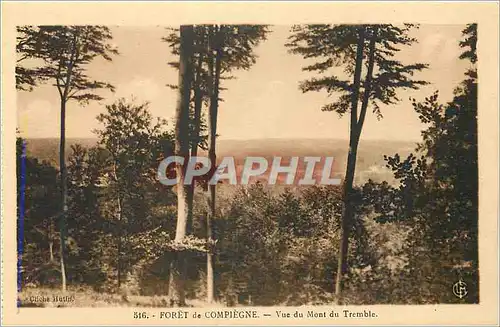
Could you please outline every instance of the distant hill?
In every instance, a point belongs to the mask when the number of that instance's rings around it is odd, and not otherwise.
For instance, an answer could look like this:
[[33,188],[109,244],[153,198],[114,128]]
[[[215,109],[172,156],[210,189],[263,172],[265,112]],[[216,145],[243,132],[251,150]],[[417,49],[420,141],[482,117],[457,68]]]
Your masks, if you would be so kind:
[[[266,157],[271,165],[272,156],[282,156],[285,163],[287,157],[296,156],[302,157],[309,156],[316,156],[321,157],[334,156],[334,170],[343,175],[347,159],[348,141],[335,139],[257,139],[253,140],[219,140],[217,146],[217,153],[219,158],[226,156],[234,156],[237,167],[241,169],[246,156],[259,156]],[[358,182],[363,182],[369,179],[390,181],[393,174],[386,169],[383,155],[391,155],[398,153],[402,156],[408,155],[415,147],[415,142],[399,141],[382,141],[362,140],[359,147],[356,174]],[[27,140],[27,151],[28,155],[51,163],[58,167],[59,155],[59,138],[37,138]],[[78,143],[86,147],[96,146],[97,142],[96,138],[71,138],[66,140],[66,156],[71,155],[71,146]]]
[[[26,150],[28,155],[36,158],[40,160],[49,162],[55,166],[59,167],[59,138],[34,138],[26,140],[27,144]],[[91,147],[97,144],[97,138],[70,138],[66,140],[65,152],[67,158],[71,153],[71,146],[76,144],[80,144],[85,147]]]
[[[259,139],[257,140],[221,140],[218,145],[218,156],[234,156],[237,166],[242,166],[245,156],[263,156],[267,158],[270,165],[273,156],[280,156],[285,157],[297,156],[301,157],[310,156],[325,157],[329,156],[334,157],[334,162],[333,171],[342,177],[345,172],[348,150],[348,140],[330,139]],[[415,143],[406,141],[375,141],[369,140],[360,142],[356,168],[356,183],[363,183],[371,178],[376,181],[380,181],[385,180],[389,182],[393,182],[393,174],[385,166],[384,155],[393,155],[398,152],[401,156],[405,156],[414,151]],[[299,170],[302,168],[299,160]]]

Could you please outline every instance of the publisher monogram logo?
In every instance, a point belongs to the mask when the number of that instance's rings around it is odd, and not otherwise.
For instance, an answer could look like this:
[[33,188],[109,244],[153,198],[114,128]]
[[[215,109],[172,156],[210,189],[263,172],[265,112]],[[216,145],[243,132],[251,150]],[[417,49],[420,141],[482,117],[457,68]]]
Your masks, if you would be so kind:
[[453,291],[454,295],[461,299],[463,298],[468,294],[467,287],[466,283],[461,280],[460,280],[454,284],[453,287]]

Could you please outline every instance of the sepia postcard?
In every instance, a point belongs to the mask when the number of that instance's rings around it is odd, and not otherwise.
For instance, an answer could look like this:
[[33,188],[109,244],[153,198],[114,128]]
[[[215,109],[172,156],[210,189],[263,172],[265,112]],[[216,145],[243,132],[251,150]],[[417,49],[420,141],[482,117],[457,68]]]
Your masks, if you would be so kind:
[[499,2],[79,2],[40,2],[2,1],[1,188],[2,326],[235,325],[499,325],[498,142]]

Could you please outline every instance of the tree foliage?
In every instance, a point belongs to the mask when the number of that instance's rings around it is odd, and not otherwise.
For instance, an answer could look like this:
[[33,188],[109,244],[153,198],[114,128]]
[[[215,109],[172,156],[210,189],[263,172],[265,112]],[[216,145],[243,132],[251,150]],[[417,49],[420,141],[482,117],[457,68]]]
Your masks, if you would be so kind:
[[[343,275],[349,271],[347,262],[349,234],[355,217],[353,185],[360,137],[369,105],[378,119],[382,118],[381,105],[390,105],[399,101],[396,91],[400,89],[418,89],[420,85],[426,85],[425,81],[412,79],[414,73],[427,67],[424,63],[404,64],[394,58],[400,47],[410,45],[417,40],[409,36],[409,30],[417,26],[409,24],[398,26],[384,24],[382,25],[301,25],[292,27],[292,34],[287,45],[292,53],[299,54],[305,59],[315,59],[315,63],[304,67],[303,71],[317,72],[321,77],[315,77],[302,82],[299,88],[304,92],[326,90],[329,96],[335,96],[335,100],[322,107],[323,111],[333,111],[341,115],[350,112],[350,124],[349,147],[344,184],[344,212],[341,226],[342,236],[339,246],[340,250],[336,286],[337,301],[340,302],[343,283]],[[332,70],[342,68],[341,73]]]
[[[411,29],[419,27],[411,24],[400,26],[383,24],[385,25],[297,25],[292,28],[292,34],[287,45],[292,53],[300,55],[306,59],[314,59],[315,63],[302,67],[304,71],[316,73],[320,76],[303,81],[300,85],[300,89],[304,92],[325,90],[334,100],[321,108],[325,111],[333,111],[343,115],[351,110],[351,102],[355,87],[353,81],[356,65],[356,50],[361,36],[363,45],[363,58],[368,59],[370,55],[370,42],[374,42],[374,62],[373,75],[368,83],[362,77],[358,94],[360,101],[366,96],[372,107],[372,111],[380,118],[382,118],[381,105],[389,105],[400,101],[396,91],[401,88],[416,89],[427,82],[413,79],[414,73],[428,67],[423,63],[406,64],[394,58],[403,46],[410,46],[418,40],[408,35]],[[365,60],[363,70],[368,69],[369,61]],[[360,116],[358,122],[363,122]]]
[[[478,202],[477,125],[477,83],[474,66],[466,72],[466,79],[455,91],[455,96],[451,102],[444,104],[439,103],[437,92],[420,103],[413,98],[412,105],[420,120],[429,127],[422,131],[422,141],[417,147],[420,158],[412,154],[402,161],[398,154],[386,158],[387,166],[393,170],[395,176],[400,182],[400,186],[395,188],[370,182],[364,188],[368,201],[374,205],[380,222],[403,221],[413,229],[413,236],[407,240],[407,250],[412,249],[407,273],[408,278],[414,278],[417,270],[422,270],[417,276],[434,276],[429,280],[412,283],[414,288],[426,284],[428,293],[420,301],[438,302],[459,300],[445,291],[453,280],[464,279],[469,287],[470,296],[466,298],[466,302],[478,302]],[[459,44],[465,49],[460,58],[470,60],[471,64],[476,63],[476,27],[471,23],[464,31],[465,40]]]

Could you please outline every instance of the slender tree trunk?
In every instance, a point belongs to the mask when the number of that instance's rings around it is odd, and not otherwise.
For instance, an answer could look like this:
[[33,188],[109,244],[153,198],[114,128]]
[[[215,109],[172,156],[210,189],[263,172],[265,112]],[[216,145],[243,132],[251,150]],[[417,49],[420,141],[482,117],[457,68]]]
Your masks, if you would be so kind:
[[186,195],[187,216],[187,225],[186,232],[188,235],[192,233],[193,227],[193,217],[194,201],[194,197],[195,183],[194,180],[192,184],[187,186]]
[[60,160],[61,182],[61,200],[62,210],[60,218],[60,259],[61,279],[61,283],[62,291],[65,292],[67,287],[66,282],[65,259],[65,230],[66,226],[67,206],[67,187],[66,183],[67,177],[65,158],[65,129],[66,107],[66,100],[61,98],[61,108],[60,143]]
[[51,218],[49,228],[49,236],[48,234],[49,242],[49,257],[50,263],[54,263],[55,262],[54,253],[54,233],[55,229],[54,222],[53,218]]
[[366,77],[364,83],[364,90],[361,109],[360,116],[358,122],[358,143],[366,115],[368,105],[372,89],[372,82],[375,58],[376,45],[376,41],[378,32],[378,28],[374,27],[371,34],[369,47],[368,66]]
[[62,291],[66,292],[65,250],[65,233],[67,214],[68,209],[67,202],[67,172],[65,160],[65,129],[66,105],[69,98],[69,91],[71,87],[72,79],[72,73],[75,62],[78,56],[78,43],[77,45],[78,36],[76,33],[73,38],[73,43],[71,49],[71,55],[68,63],[64,87],[64,89],[60,83],[61,75],[61,69],[66,63],[61,58],[58,68],[58,74],[56,78],[56,82],[61,101],[60,144],[60,159],[61,181],[61,200],[62,210],[60,220],[60,251],[61,277]]
[[341,225],[340,254],[339,252],[335,291],[336,295],[336,301],[339,303],[342,291],[342,279],[347,270],[348,241],[353,209],[352,207],[351,196],[355,170],[357,150],[357,111],[360,87],[362,66],[363,62],[364,38],[365,29],[363,25],[359,30],[359,32],[356,55],[356,63],[355,67],[353,87],[351,103],[350,130],[350,135],[349,148],[344,185],[343,196],[344,204]]
[[[207,303],[213,303],[215,299],[214,274],[214,256],[213,252],[214,250],[213,246],[209,246],[207,254],[207,270],[206,274],[207,282]],[[213,240],[213,213],[215,210],[215,185],[209,185],[209,208],[210,211],[207,215],[206,223],[207,233],[207,241],[210,245]]]
[[196,141],[192,145],[191,152],[192,156],[197,156],[198,147],[199,143],[198,144],[198,139],[200,135],[201,113],[203,98],[203,92],[201,89],[201,76],[203,68],[203,56],[201,53],[198,59],[196,79],[195,87],[194,92],[195,92],[194,113],[194,122],[193,120],[194,128],[194,136],[196,137]]
[[[198,139],[200,135],[201,113],[203,96],[201,88],[201,77],[203,61],[203,55],[201,51],[200,52],[196,68],[196,74],[195,81],[193,89],[194,93],[194,115],[193,119],[194,131],[194,137],[195,139],[191,145],[191,157],[196,157],[198,152]],[[188,208],[188,226],[187,230],[188,234],[192,231],[193,218],[194,196],[195,187],[196,185],[194,181],[191,186],[190,184],[188,190],[186,197],[187,204]]]
[[[123,266],[122,262],[123,242],[123,232],[122,209],[122,200],[118,190],[116,198],[117,211],[116,212],[116,219],[118,228],[117,243],[117,289],[120,290],[121,285],[123,277],[122,270]],[[115,156],[113,164],[113,178],[115,183],[119,183],[117,172],[117,160]]]
[[363,87],[364,91],[359,118],[357,116],[357,104],[359,96],[361,68],[363,59],[362,54],[362,44],[364,44],[364,27],[360,32],[356,62],[355,75],[355,87],[352,104],[356,110],[351,113],[351,128],[349,150],[348,161],[346,169],[346,175],[344,187],[344,210],[342,224],[341,251],[339,258],[336,287],[336,295],[337,303],[341,300],[342,284],[342,275],[347,272],[347,259],[349,234],[354,216],[354,208],[352,202],[352,195],[358,147],[362,129],[366,115],[368,104],[370,97],[375,54],[376,49],[377,27],[372,30],[370,38],[368,61],[368,67]]
[[49,242],[49,260],[52,264],[53,263],[55,259],[54,259],[53,242],[51,239]]
[[117,245],[117,290],[120,290],[121,286],[122,275],[121,262],[122,245],[121,232],[121,221],[118,221],[119,227]]
[[[177,183],[177,222],[175,238],[175,242],[182,242],[186,236],[188,211],[186,200],[187,188],[184,184],[186,162],[189,160],[189,114],[190,92],[191,80],[192,76],[191,57],[193,44],[194,32],[192,25],[185,25],[180,27],[180,38],[179,83],[177,104],[176,108],[175,143],[175,149],[176,155],[184,158],[184,165],[176,165]],[[174,251],[173,258],[170,269],[170,273],[169,296],[173,305],[184,306],[185,302],[184,282],[185,276],[185,254],[181,251]]]
[[[122,280],[122,260],[123,244],[122,240],[123,236],[123,230],[122,211],[122,207],[120,195],[118,195],[117,198],[117,221],[118,225],[117,250],[117,286],[118,290],[120,289]],[[116,169],[115,171],[115,177],[116,175]]]
[[[213,126],[212,121],[213,117],[214,87],[214,58],[213,49],[214,27],[210,25],[209,29],[207,49],[208,57],[208,66],[207,89],[208,95],[210,99],[208,121],[209,125],[208,138],[209,136],[208,145],[208,151],[209,159],[212,164],[212,168],[211,172],[213,172],[213,156],[211,152],[213,148],[212,144],[214,143],[212,135]],[[214,297],[213,263],[213,257],[211,253],[212,249],[210,243],[212,237],[211,218],[210,219],[212,204],[210,193],[210,185],[207,186],[207,198],[208,210],[206,218],[206,229],[207,251],[207,267],[206,274],[207,302],[212,304]],[[209,182],[210,178],[206,181]],[[209,177],[211,177],[210,173]]]
[[[209,77],[210,106],[209,109],[209,148],[208,152],[210,161],[214,170],[216,163],[216,143],[217,127],[218,105],[221,66],[222,54],[220,40],[216,40],[215,72],[213,65],[213,58],[210,58]],[[207,215],[207,243],[213,243],[213,228],[216,209],[216,185],[209,185],[209,195],[208,197],[209,211]],[[209,251],[207,253],[207,303],[213,303],[215,299],[214,276],[214,262],[215,256],[213,247],[209,247]],[[218,39],[220,31],[219,31],[214,35]],[[212,45],[209,44],[211,54],[212,52]]]

